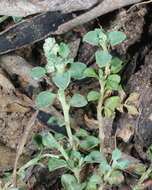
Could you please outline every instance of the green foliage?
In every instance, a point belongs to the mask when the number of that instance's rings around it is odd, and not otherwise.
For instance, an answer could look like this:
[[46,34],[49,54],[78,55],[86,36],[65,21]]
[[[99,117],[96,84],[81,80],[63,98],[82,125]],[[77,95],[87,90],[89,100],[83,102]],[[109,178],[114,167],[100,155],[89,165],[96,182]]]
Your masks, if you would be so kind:
[[97,65],[101,68],[105,67],[109,64],[110,64],[112,57],[107,51],[98,51],[95,53],[96,61]]
[[[36,67],[32,69],[31,73],[33,77],[39,79],[48,74],[51,73],[51,81],[57,86],[57,92],[53,93],[48,91],[41,92],[36,98],[36,106],[39,108],[47,107],[53,104],[55,100],[60,102],[64,116],[64,121],[62,121],[56,117],[52,117],[48,120],[48,124],[61,126],[65,125],[68,137],[57,134],[54,135],[50,133],[44,136],[38,136],[34,138],[41,149],[46,147],[47,148],[55,149],[57,153],[53,156],[47,155],[45,157],[49,157],[48,166],[49,170],[53,171],[60,168],[67,168],[71,173],[63,174],[61,177],[61,181],[62,185],[65,190],[78,190],[76,189],[96,190],[100,187],[102,187],[106,184],[119,184],[123,182],[124,178],[122,171],[128,167],[128,160],[121,160],[121,151],[117,149],[113,151],[111,162],[108,162],[104,153],[96,149],[102,144],[103,140],[92,135],[87,131],[83,129],[80,129],[75,132],[71,131],[70,108],[73,107],[80,108],[85,106],[91,101],[98,101],[97,110],[98,119],[101,121],[106,117],[110,117],[119,105],[121,103],[118,93],[120,86],[121,78],[118,74],[122,68],[123,64],[121,60],[115,57],[110,54],[110,47],[120,44],[127,36],[122,32],[117,31],[107,32],[102,29],[96,29],[89,32],[84,36],[83,41],[95,46],[99,46],[99,50],[95,53],[96,65],[95,69],[86,67],[86,64],[79,62],[74,62],[74,59],[69,58],[70,50],[68,46],[64,43],[58,44],[54,38],[50,38],[46,39],[43,47],[47,62],[46,67]],[[95,91],[94,89],[88,92],[87,99],[80,94],[76,93],[69,97],[66,96],[66,91],[72,80],[80,80],[86,77],[91,77],[96,79],[99,83],[100,89]],[[99,170],[98,174],[92,174],[88,181],[82,183],[81,178],[81,173],[86,164],[96,165]],[[99,131],[102,130],[101,124],[105,122],[99,122]],[[39,160],[35,162],[37,165]]]
[[121,171],[113,171],[109,177],[108,180],[109,184],[113,185],[112,184],[118,185],[116,184],[122,184],[120,183],[124,182],[124,177]]
[[53,104],[56,98],[56,94],[52,93],[48,91],[44,91],[40,93],[39,93],[36,98],[35,102],[37,107],[40,108],[44,108],[48,107]]
[[48,125],[57,125],[61,127],[66,124],[65,123],[65,122],[61,120],[57,117],[56,116],[52,116],[47,122]]
[[50,160],[49,158],[48,165],[49,171],[53,171],[59,169],[59,168],[68,167],[68,166],[65,160],[62,159],[52,158]]
[[69,70],[70,73],[72,78],[79,80],[84,78],[84,74],[83,73],[86,67],[86,65],[84,63],[76,62],[72,64]]
[[111,31],[113,32],[109,32],[108,35],[108,40],[112,46],[118,45],[119,44],[125,40],[126,39],[126,35],[122,32],[118,31]]
[[35,67],[31,70],[31,74],[33,78],[39,79],[43,77],[44,77],[45,73],[46,75],[46,70],[42,67],[37,66],[39,67]]
[[53,77],[52,78],[53,82],[55,83],[57,87],[65,90],[68,86],[70,82],[70,73],[69,72],[66,72],[57,74]]
[[101,141],[97,140],[99,139],[93,136],[87,136],[85,139],[80,141],[80,147],[85,150],[89,150],[97,146],[100,142]]
[[118,96],[112,96],[108,98],[107,98],[104,103],[104,105],[105,107],[110,109],[110,110],[114,111],[116,108],[120,103],[120,97]]
[[89,77],[98,78],[98,76],[93,68],[86,68],[83,73],[85,75],[83,76]]
[[103,153],[98,151],[93,151],[87,156],[86,156],[84,160],[89,163],[99,163],[99,164],[103,162],[104,160],[105,162],[105,157]]
[[100,93],[96,91],[90,91],[87,96],[88,101],[94,101],[99,99],[100,97]]
[[83,107],[87,105],[87,100],[84,98],[85,97],[79,94],[74,94],[70,102],[70,105],[73,107]]

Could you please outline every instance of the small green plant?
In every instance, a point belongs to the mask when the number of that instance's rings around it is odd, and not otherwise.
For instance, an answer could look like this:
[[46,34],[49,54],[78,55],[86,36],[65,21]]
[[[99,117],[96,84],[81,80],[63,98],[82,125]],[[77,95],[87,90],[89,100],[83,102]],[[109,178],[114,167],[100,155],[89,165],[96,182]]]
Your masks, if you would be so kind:
[[[117,96],[107,96],[108,93],[112,94],[112,92],[121,89],[120,82],[120,76],[116,74],[122,69],[122,62],[117,58],[113,58],[108,52],[109,44],[115,45],[123,41],[126,36],[120,32],[105,33],[102,29],[97,29],[85,35],[84,40],[94,45],[99,45],[104,49],[96,52],[96,62],[99,67],[98,74],[91,68],[86,68],[85,63],[76,62],[72,59],[68,58],[70,51],[67,45],[62,42],[59,46],[56,42],[54,38],[49,38],[45,41],[44,48],[45,55],[47,59],[47,64],[45,68],[41,67],[36,67],[32,69],[31,73],[34,78],[43,78],[46,74],[51,73],[52,77],[52,81],[58,89],[56,93],[49,91],[42,91],[36,98],[36,106],[39,108],[47,107],[51,105],[57,100],[59,101],[62,107],[64,116],[64,122],[55,117],[49,119],[49,123],[55,123],[61,126],[65,125],[67,133],[67,137],[62,135],[55,135],[49,134],[45,136],[40,136],[43,147],[54,148],[59,151],[58,158],[51,158],[48,162],[48,167],[50,171],[53,171],[60,168],[67,168],[74,174],[62,174],[61,181],[65,190],[79,189],[96,190],[100,185],[100,189],[102,189],[106,183],[113,184],[117,184],[123,182],[123,175],[121,171],[128,166],[128,160],[121,160],[121,153],[117,148],[112,154],[112,159],[109,165],[103,152],[95,149],[99,144],[103,145],[104,136],[102,123],[103,115],[110,117],[117,106],[120,102],[120,98]],[[70,107],[85,107],[89,101],[94,101],[99,99],[97,108],[100,133],[100,140],[93,136],[83,129],[78,131],[72,132],[71,127],[69,110],[70,112]],[[81,94],[75,94],[70,98],[66,96],[66,91],[72,79],[80,80],[86,77],[94,77],[98,79],[100,84],[101,89],[100,92],[94,91],[89,92],[87,97],[88,101]],[[87,164],[98,164],[99,173],[95,174],[94,173],[83,182],[81,179],[81,173]],[[66,143],[63,146],[62,142],[63,138]],[[85,150],[88,153],[81,153]]]
[[104,118],[111,117],[113,113],[118,106],[121,102],[119,95],[118,97],[118,92],[122,90],[120,83],[121,79],[121,78],[118,73],[122,69],[123,65],[123,63],[119,58],[115,57],[113,57],[110,53],[110,47],[112,47],[119,44],[123,41],[125,40],[126,36],[123,32],[117,31],[107,32],[102,29],[96,29],[93,31],[91,31],[86,34],[83,39],[86,42],[94,46],[98,46],[101,48],[95,54],[96,63],[98,68],[96,72],[93,68],[86,68],[84,72],[85,76],[87,77],[91,77],[95,78],[99,81],[100,87],[100,91],[93,91],[89,92],[87,97],[89,102],[90,101],[94,101],[98,100],[97,111],[97,117],[99,129],[99,138],[101,142],[101,150],[103,150],[104,146],[104,140],[105,136],[104,132],[105,128],[104,123]]

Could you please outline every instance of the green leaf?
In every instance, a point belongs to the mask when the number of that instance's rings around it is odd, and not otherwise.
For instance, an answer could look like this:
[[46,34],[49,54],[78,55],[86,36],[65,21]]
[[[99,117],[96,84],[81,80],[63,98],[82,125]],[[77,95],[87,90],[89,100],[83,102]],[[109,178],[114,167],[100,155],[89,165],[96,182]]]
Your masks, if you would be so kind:
[[108,33],[108,38],[111,45],[114,46],[119,44],[125,40],[126,38],[126,37],[125,33],[118,31],[113,31]]
[[95,46],[99,45],[99,40],[97,32],[94,30],[95,31],[91,31],[84,35],[83,40],[84,41],[90,44]]
[[101,174],[104,175],[111,169],[111,167],[107,162],[107,161],[100,163],[99,167],[100,169]]
[[116,74],[113,74],[109,76],[108,79],[108,80],[113,81],[119,83],[120,83],[121,78],[120,77],[120,76]]
[[118,58],[113,58],[111,62],[111,69],[110,69],[112,74],[113,72],[114,74],[119,72],[122,68],[123,67],[122,64],[123,62]]
[[120,97],[118,96],[113,96],[108,98],[107,98],[104,103],[105,107],[106,107],[113,111],[116,109],[114,108],[118,108],[117,107],[120,103]]
[[87,66],[83,63],[79,62],[76,62],[72,64],[69,70],[69,71],[71,75],[71,77],[78,80],[84,78],[84,74],[83,73],[86,67]]
[[69,174],[64,174],[63,176],[62,174],[61,181],[62,185],[64,189],[65,190],[79,190],[77,189],[82,190],[82,188],[80,184],[79,185],[76,179],[73,175]]
[[21,22],[22,21],[22,17],[18,17],[12,16],[14,22],[17,23]]
[[109,76],[106,83],[106,89],[111,90],[119,90],[120,86],[119,84],[121,79],[119,75],[115,74],[113,74]]
[[35,102],[37,107],[40,108],[44,108],[48,107],[53,104],[56,98],[56,94],[52,93],[48,91],[44,91],[40,93],[36,96],[36,98]]
[[55,39],[53,38],[47,38],[45,41],[44,45],[43,46],[45,54],[46,58],[47,57],[51,54],[57,55],[57,54],[59,50],[60,49],[58,44],[57,44]]
[[33,78],[39,79],[43,77],[46,73],[46,70],[42,67],[37,66],[39,67],[35,67],[31,70],[31,74]]
[[124,181],[124,177],[122,173],[123,172],[117,171],[113,171],[108,179],[109,184],[113,185],[117,185],[123,183]]
[[98,73],[100,80],[104,80],[104,73],[102,69],[99,69]]
[[104,107],[103,111],[104,109],[104,116],[108,118],[112,116],[112,110],[107,107]]
[[102,45],[106,45],[107,41],[107,33],[102,29],[95,29],[96,32],[99,40],[99,44]]
[[49,159],[48,163],[48,167],[50,172],[56,170],[60,168],[68,167],[68,166],[65,160],[62,159],[52,158],[50,159]]
[[45,68],[47,73],[50,73],[55,72],[55,67],[53,63],[52,64],[50,60],[48,64],[46,64]]
[[106,161],[106,159],[103,153],[98,151],[92,151],[89,155],[85,157],[84,161],[90,163],[101,163]]
[[87,77],[98,78],[98,76],[93,68],[86,68],[83,73],[85,77]]
[[60,43],[59,55],[64,58],[67,58],[69,56],[70,52],[68,45],[64,43]]
[[99,99],[100,97],[100,93],[96,91],[90,91],[87,96],[88,101],[94,101]]
[[112,153],[112,160],[115,161],[121,158],[122,153],[119,149],[115,149]]
[[48,135],[44,136],[42,136],[42,139],[43,145],[49,148],[58,148],[59,146],[58,142],[57,141],[53,136],[53,135],[49,133]]
[[53,82],[55,83],[58,88],[65,89],[67,88],[70,82],[70,73],[68,72],[64,72],[66,73],[57,74],[56,76],[52,77]]
[[97,146],[100,142],[101,141],[97,140],[99,139],[93,136],[87,136],[85,139],[80,141],[80,147],[85,150],[88,150],[93,148]]
[[47,122],[48,125],[57,125],[61,127],[65,125],[65,122],[61,120],[57,117],[56,116],[52,116],[52,118],[51,116]]
[[74,94],[70,102],[70,105],[73,107],[83,107],[87,105],[87,101],[82,95],[78,94]]
[[76,131],[75,136],[80,137],[85,137],[89,136],[89,135],[88,131],[87,131],[83,129],[80,129]]
[[129,162],[129,160],[117,160],[115,163],[114,161],[112,167],[114,168],[123,170],[128,168]]
[[108,52],[104,51],[98,51],[95,53],[96,61],[97,65],[101,68],[105,67],[109,64],[110,64],[112,57]]
[[97,190],[98,189],[97,186],[98,185],[102,184],[103,182],[100,175],[96,174],[93,174],[95,175],[92,175],[88,182],[87,186],[87,190]]

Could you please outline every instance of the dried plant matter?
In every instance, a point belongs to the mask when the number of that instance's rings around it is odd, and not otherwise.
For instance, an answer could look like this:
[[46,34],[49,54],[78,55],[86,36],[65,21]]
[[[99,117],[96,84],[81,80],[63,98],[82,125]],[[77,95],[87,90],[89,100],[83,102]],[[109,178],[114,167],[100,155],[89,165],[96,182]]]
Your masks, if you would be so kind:
[[13,1],[7,0],[0,0],[0,15],[6,15],[11,16],[24,17],[33,14],[41,12],[52,11],[56,11],[69,12],[86,9],[90,8],[98,2],[98,0],[42,0],[20,0],[22,1],[14,0]]

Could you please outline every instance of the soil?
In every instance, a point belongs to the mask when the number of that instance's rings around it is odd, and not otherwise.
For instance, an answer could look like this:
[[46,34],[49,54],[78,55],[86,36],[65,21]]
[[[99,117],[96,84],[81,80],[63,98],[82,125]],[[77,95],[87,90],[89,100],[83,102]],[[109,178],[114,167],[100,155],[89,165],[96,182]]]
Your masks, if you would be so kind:
[[[152,6],[149,4],[129,9],[129,7],[118,10],[98,18],[98,19],[70,31],[65,34],[56,37],[57,41],[64,41],[69,44],[72,51],[71,57],[75,57],[76,60],[86,63],[89,66],[95,67],[94,61],[95,59],[93,55],[97,49],[92,47],[85,43],[82,43],[82,36],[88,31],[101,25],[106,30],[117,29],[124,31],[127,36],[127,40],[123,43],[112,50],[113,54],[119,56],[125,63],[125,67],[121,73],[122,77],[122,83],[125,93],[124,101],[133,93],[139,96],[133,103],[138,110],[139,114],[134,116],[129,114],[125,109],[123,114],[119,110],[110,121],[106,121],[110,127],[106,135],[107,146],[113,149],[113,143],[116,137],[118,147],[128,155],[136,159],[137,164],[142,164],[142,167],[148,167],[150,160],[147,153],[148,148],[152,143],[152,60],[152,11],[151,13]],[[42,66],[46,64],[46,60],[42,49],[43,41],[33,44],[0,57],[0,145],[0,173],[4,173],[13,170],[16,153],[28,122],[35,111],[34,100],[37,93],[48,88],[47,79],[40,81],[34,81],[28,76],[26,71],[29,71],[33,66],[38,65]],[[19,166],[35,156],[38,152],[38,148],[34,143],[32,138],[34,134],[42,134],[49,131],[54,132],[66,133],[64,129],[58,129],[58,126],[47,126],[47,119],[54,113],[62,116],[60,105],[56,104],[54,107],[55,110],[49,109],[40,112],[30,133],[19,163]],[[59,178],[66,170],[58,170],[51,174],[47,169],[38,166],[28,168],[25,181],[28,185],[28,190],[62,190]],[[93,134],[97,134],[97,125],[95,115],[95,104],[93,103],[83,109],[71,109],[71,113],[72,127],[77,129],[81,128],[85,128]],[[76,92],[86,95],[90,89],[98,89],[98,83],[92,79],[85,79],[80,81],[74,81],[70,86],[68,92],[69,96]],[[127,190],[131,189],[130,184],[135,182],[135,178],[126,174],[126,184],[120,186],[106,187],[107,190],[114,189],[123,190]],[[56,88],[51,84],[52,88]]]

